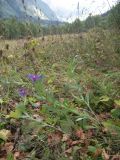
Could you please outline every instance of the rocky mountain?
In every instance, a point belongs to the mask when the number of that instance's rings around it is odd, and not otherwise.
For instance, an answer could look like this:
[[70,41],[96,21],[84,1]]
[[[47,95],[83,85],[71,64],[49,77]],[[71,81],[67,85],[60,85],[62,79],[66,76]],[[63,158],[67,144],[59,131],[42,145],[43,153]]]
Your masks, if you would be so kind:
[[55,14],[46,3],[41,0],[0,0],[0,18],[6,18],[15,17],[19,19],[27,19],[38,20],[38,19],[42,21],[57,21],[57,18]]

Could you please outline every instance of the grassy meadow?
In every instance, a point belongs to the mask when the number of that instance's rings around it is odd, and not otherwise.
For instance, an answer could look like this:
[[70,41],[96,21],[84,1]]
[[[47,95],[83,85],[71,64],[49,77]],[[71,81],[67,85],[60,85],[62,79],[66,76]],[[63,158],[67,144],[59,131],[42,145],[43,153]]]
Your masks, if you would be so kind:
[[98,28],[94,28],[85,33],[75,34],[53,35],[37,38],[31,38],[31,37],[15,40],[0,40],[0,123],[0,160],[57,160],[119,160],[120,158],[120,75],[120,51],[119,44],[120,36],[114,30],[110,31]]

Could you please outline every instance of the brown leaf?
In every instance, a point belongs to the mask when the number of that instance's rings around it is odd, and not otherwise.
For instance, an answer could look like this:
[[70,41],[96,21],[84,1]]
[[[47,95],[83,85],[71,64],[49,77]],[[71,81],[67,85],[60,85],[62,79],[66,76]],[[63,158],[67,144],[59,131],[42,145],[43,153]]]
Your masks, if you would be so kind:
[[70,138],[71,137],[67,134],[63,134],[63,136],[62,141],[65,142],[69,140]]
[[5,149],[3,148],[1,149],[0,150],[0,156],[1,158],[6,157],[7,153]]
[[98,148],[94,154],[94,158],[96,158],[102,154],[102,149]]
[[57,131],[57,132],[49,134],[48,137],[48,143],[50,144],[54,144],[52,145],[57,144],[61,142],[63,137],[61,132]]
[[17,160],[20,156],[20,152],[15,152],[14,155],[14,160]]
[[73,146],[72,145],[73,140],[72,139],[68,139],[67,141],[67,145],[69,146]]
[[120,160],[120,155],[116,155],[114,156],[113,156],[111,160]]
[[72,141],[71,147],[72,146],[80,144],[81,141],[79,140],[77,141]]
[[5,149],[7,153],[11,152],[12,151],[14,147],[14,143],[8,142],[10,143],[5,143]]
[[72,148],[68,148],[70,149],[65,150],[65,153],[70,154],[72,153]]
[[110,158],[110,156],[106,153],[105,149],[103,149],[102,154],[102,155],[104,159],[105,160],[109,160]]
[[75,135],[79,138],[83,140],[85,139],[85,134],[82,129],[80,129],[76,131]]
[[92,130],[88,130],[87,135],[88,140],[89,139],[93,136],[94,132]]

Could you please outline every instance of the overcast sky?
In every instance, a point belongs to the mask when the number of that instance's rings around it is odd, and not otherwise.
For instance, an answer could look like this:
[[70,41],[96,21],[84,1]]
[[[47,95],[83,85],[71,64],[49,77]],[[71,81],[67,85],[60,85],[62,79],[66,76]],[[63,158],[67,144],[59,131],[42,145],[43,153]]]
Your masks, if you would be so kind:
[[[65,20],[70,21],[74,20],[77,16],[78,14],[77,9],[78,3],[79,1],[80,16],[81,20],[85,18],[91,13],[94,15],[97,14],[104,13],[106,11],[118,1],[116,0],[42,0],[47,3],[52,10],[56,13],[57,17],[61,20]],[[110,7],[109,5],[110,3]]]

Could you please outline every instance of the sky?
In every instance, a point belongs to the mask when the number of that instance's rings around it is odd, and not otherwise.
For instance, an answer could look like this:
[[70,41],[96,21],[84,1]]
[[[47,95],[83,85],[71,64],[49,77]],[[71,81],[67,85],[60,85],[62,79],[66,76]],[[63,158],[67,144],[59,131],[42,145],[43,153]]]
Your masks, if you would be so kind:
[[[78,17],[82,20],[86,18],[91,12],[93,16],[94,15],[95,15],[103,13],[110,9],[110,7],[114,5],[117,1],[118,0],[42,0],[47,3],[51,9],[55,12],[59,20],[68,21],[70,22],[77,18],[78,16],[78,15],[80,16]],[[78,13],[78,1],[79,3],[79,14]]]

